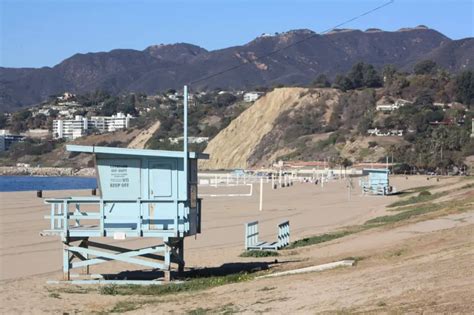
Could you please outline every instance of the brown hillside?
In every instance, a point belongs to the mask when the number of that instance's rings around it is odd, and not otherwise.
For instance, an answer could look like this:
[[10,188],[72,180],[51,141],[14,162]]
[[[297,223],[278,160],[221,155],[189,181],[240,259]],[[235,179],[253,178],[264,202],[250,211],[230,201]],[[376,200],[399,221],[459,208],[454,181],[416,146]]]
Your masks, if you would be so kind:
[[[267,164],[275,155],[275,151],[285,151],[285,147],[280,149],[276,143],[266,143],[272,139],[278,141],[278,136],[272,133],[283,133],[275,126],[283,113],[291,117],[295,110],[309,106],[322,106],[323,120],[329,119],[332,105],[336,103],[340,93],[336,90],[332,89],[281,88],[279,88],[265,95],[233,121],[210,142],[205,151],[211,155],[210,160],[203,162],[201,166],[206,169],[246,168],[258,164]],[[262,147],[270,150],[258,150]],[[272,137],[264,137],[270,133]]]

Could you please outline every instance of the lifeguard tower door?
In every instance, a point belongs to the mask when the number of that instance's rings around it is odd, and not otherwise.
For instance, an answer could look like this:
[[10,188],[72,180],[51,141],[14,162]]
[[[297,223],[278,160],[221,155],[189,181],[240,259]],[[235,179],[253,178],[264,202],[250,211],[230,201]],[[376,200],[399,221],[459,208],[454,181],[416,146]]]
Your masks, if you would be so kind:
[[150,203],[149,206],[150,229],[167,230],[174,228],[172,225],[176,214],[178,195],[178,185],[177,160],[172,158],[162,158],[155,160],[151,160],[148,166],[149,170],[148,175],[149,185],[148,198],[154,200],[161,201],[158,203]]

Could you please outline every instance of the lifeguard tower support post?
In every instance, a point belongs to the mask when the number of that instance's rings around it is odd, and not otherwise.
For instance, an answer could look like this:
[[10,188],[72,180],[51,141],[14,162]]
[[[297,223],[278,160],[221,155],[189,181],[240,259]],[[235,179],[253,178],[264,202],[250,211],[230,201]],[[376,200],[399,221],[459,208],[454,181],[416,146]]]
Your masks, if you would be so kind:
[[[208,158],[208,155],[188,152],[187,139],[187,86],[184,90],[184,139],[183,151],[143,150],[105,147],[69,145],[66,150],[73,152],[89,153],[95,155],[97,178],[101,197],[74,197],[44,200],[51,205],[50,223],[52,227],[41,234],[46,235],[59,235],[64,245],[63,254],[63,264],[64,280],[71,280],[70,269],[82,267],[86,269],[84,273],[89,274],[88,266],[115,260],[139,265],[164,271],[166,281],[170,279],[171,263],[177,264],[179,272],[184,269],[184,237],[199,234],[201,229],[201,201],[197,195],[197,159]],[[105,237],[117,239],[136,238],[153,238],[161,240],[158,245],[139,249],[129,249],[93,241],[89,239]]]
[[385,195],[392,194],[393,190],[389,183],[389,169],[363,169],[363,175],[368,177],[366,180],[362,181],[362,187],[363,193],[368,193],[378,195]]

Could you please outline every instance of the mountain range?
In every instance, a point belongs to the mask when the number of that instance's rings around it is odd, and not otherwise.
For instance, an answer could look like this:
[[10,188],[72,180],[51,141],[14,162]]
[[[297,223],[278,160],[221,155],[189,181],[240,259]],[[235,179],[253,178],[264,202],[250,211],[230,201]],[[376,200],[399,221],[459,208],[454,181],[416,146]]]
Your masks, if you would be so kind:
[[[374,29],[361,30],[340,29],[321,35],[306,29],[289,31],[284,33],[264,34],[243,45],[210,51],[195,45],[184,43],[150,46],[143,50],[118,49],[107,52],[76,54],[53,67],[33,68],[10,68],[0,67],[0,110],[11,111],[46,100],[49,96],[67,91],[75,93],[83,93],[100,89],[113,94],[133,92],[155,93],[171,88],[180,88],[185,84],[240,64],[246,65],[192,85],[193,91],[216,88],[231,89],[251,89],[257,86],[270,86],[275,84],[300,85],[309,83],[320,74],[325,74],[331,79],[337,74],[347,72],[354,63],[361,61],[372,64],[379,68],[386,64],[392,64],[403,70],[411,70],[416,63],[422,60],[431,59],[450,72],[454,73],[467,69],[474,69],[474,38],[453,40],[435,30],[422,26],[413,28],[406,28],[391,32]],[[292,44],[296,44],[264,59],[259,57]]]

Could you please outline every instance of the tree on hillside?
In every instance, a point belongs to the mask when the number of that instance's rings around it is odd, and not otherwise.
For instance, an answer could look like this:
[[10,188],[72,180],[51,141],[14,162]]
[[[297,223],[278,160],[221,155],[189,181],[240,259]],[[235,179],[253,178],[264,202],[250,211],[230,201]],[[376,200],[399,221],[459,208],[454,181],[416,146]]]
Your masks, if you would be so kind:
[[418,62],[414,67],[414,73],[418,75],[423,75],[432,74],[436,71],[437,67],[437,65],[434,61],[430,60],[425,60]]
[[345,91],[352,89],[353,87],[352,81],[345,76],[343,75],[337,75],[334,81],[333,86],[335,88]]
[[413,105],[417,107],[428,107],[428,108],[433,106],[433,102],[434,102],[433,98],[431,95],[431,94],[425,92],[417,97],[414,102]]
[[470,71],[464,71],[457,76],[455,80],[455,88],[456,100],[466,105],[470,106],[470,107],[474,105],[474,72],[469,70]]
[[312,82],[312,86],[316,87],[317,88],[325,88],[330,86],[330,83],[326,75],[324,74],[319,74],[316,79]]
[[224,93],[218,95],[216,101],[218,106],[221,107],[225,107],[230,105],[235,102],[237,98],[232,94],[230,93]]
[[360,62],[355,64],[347,75],[348,79],[352,82],[353,88],[372,87],[378,87],[382,86],[382,81],[380,77],[375,69],[372,65],[363,63],[364,62]]
[[100,114],[106,116],[110,116],[117,113],[117,107],[119,103],[119,98],[117,97],[111,97],[104,102],[103,105],[100,110]]
[[28,128],[28,121],[32,115],[30,111],[26,110],[22,110],[13,114],[10,127],[10,131],[14,133],[19,133],[27,130]]
[[397,70],[395,66],[390,64],[383,66],[382,72],[383,80],[386,84],[390,85],[393,81],[394,80],[397,73]]

